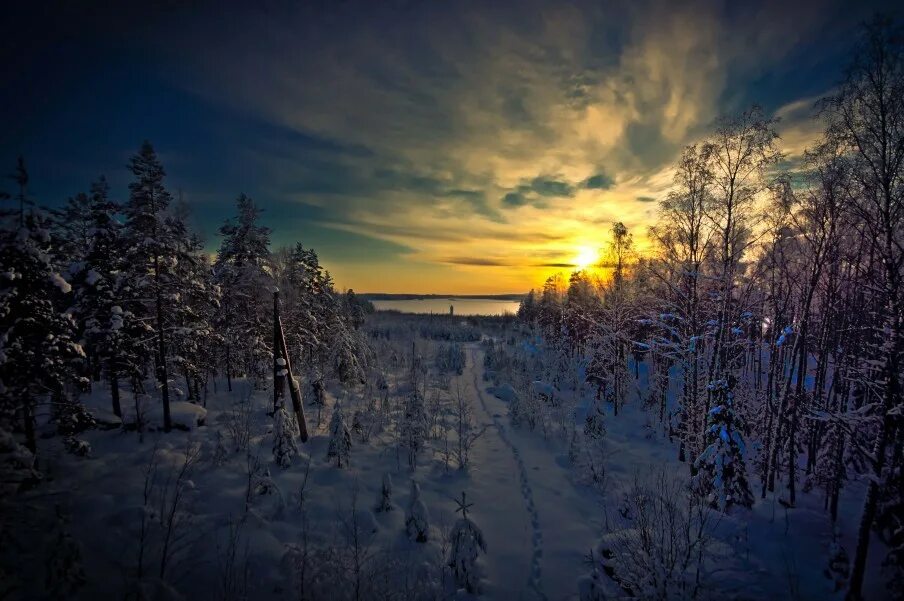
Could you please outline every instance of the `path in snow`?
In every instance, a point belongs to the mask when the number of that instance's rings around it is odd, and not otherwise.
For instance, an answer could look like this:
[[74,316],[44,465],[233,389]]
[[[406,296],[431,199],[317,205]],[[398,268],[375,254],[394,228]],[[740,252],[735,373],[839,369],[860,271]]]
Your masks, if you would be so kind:
[[468,493],[476,501],[473,510],[474,520],[485,532],[490,550],[483,560],[486,571],[485,597],[495,599],[573,599],[577,597],[577,580],[585,572],[584,557],[599,536],[601,511],[593,495],[573,485],[564,448],[556,442],[546,442],[539,431],[511,427],[508,420],[508,405],[485,391],[489,383],[483,380],[483,352],[474,344],[467,348],[467,367],[459,380],[462,395],[471,403],[479,426],[489,426],[473,448]]
[[[539,599],[548,599],[543,591],[541,561],[543,553],[543,537],[538,514],[533,498],[533,494],[527,470],[520,454],[518,447],[513,444],[507,435],[505,426],[502,422],[502,416],[498,413],[492,413],[487,406],[482,384],[482,375],[478,381],[478,370],[473,370],[474,386],[483,411],[492,420],[498,437],[510,450],[517,465],[520,484],[520,492],[525,508],[529,515],[532,531],[531,541],[532,543],[531,568],[529,573],[528,584],[536,593]],[[472,352],[472,362],[476,363],[476,356]]]

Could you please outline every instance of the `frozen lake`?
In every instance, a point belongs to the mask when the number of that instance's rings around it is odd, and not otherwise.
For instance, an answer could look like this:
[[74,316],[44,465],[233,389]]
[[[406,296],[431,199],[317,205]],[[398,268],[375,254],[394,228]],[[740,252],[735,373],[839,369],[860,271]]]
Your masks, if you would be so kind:
[[517,312],[519,305],[518,301],[491,299],[467,298],[450,298],[413,299],[409,300],[377,300],[371,301],[377,310],[395,310],[405,313],[428,314],[448,314],[450,310],[450,305],[454,307],[454,315],[501,315],[507,313],[513,314]]

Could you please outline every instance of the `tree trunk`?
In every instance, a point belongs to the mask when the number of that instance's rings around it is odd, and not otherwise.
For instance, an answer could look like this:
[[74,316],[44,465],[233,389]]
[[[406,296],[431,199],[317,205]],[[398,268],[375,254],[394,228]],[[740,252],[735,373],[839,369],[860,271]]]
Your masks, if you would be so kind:
[[[857,545],[852,569],[850,585],[846,597],[846,601],[859,601],[863,598],[861,593],[869,547],[870,532],[876,515],[879,493],[879,483],[882,482],[888,437],[894,426],[890,412],[900,401],[900,384],[899,380],[900,358],[900,318],[897,303],[893,299],[891,305],[891,330],[885,369],[888,380],[883,401],[883,417],[873,450],[873,455],[875,460],[873,477],[870,478],[858,532]],[[897,288],[892,286],[892,291],[896,294]]]
[[165,433],[171,431],[172,424],[171,420],[168,376],[164,330],[162,294],[160,290],[159,273],[159,257],[155,256],[154,263],[156,286],[156,311],[157,333],[158,355],[159,359],[158,368],[158,375],[161,385],[163,407],[164,429]]
[[110,384],[111,388],[112,404],[113,413],[121,419],[122,415],[119,389],[118,384],[118,374],[115,367],[111,363],[109,370]]
[[31,397],[26,394],[23,398],[22,412],[23,416],[23,423],[26,440],[25,441],[26,446],[33,454],[36,453],[36,439],[34,415]]

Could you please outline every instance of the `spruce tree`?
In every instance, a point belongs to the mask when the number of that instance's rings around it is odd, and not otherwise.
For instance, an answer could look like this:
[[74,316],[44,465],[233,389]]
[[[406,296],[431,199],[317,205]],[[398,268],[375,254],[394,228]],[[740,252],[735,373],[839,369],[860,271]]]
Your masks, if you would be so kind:
[[272,278],[270,274],[270,229],[259,224],[261,211],[250,197],[242,193],[237,200],[237,216],[222,226],[218,232],[223,237],[214,267],[214,279],[221,291],[221,305],[219,315],[219,327],[224,337],[227,376],[230,387],[232,376],[236,374],[251,374],[259,380],[263,378],[265,361],[270,352],[267,342],[270,316],[268,312],[268,292],[272,286]]
[[[92,185],[87,204],[70,206],[69,214],[77,208],[84,208],[85,215],[78,219],[86,223],[91,235],[85,254],[70,271],[74,294],[73,313],[78,323],[82,342],[91,364],[91,376],[97,381],[105,370],[110,385],[114,415],[122,416],[119,389],[120,378],[131,375],[136,368],[128,342],[129,329],[123,327],[122,256],[123,244],[122,227],[116,218],[119,206],[108,198],[109,187],[103,177]],[[75,217],[66,213],[62,218]]]
[[743,423],[734,406],[734,379],[731,377],[710,383],[709,388],[715,405],[709,410],[709,424],[706,434],[708,445],[694,463],[698,472],[695,477],[695,484],[700,492],[707,495],[711,505],[724,512],[734,505],[750,508],[753,504],[753,495],[748,481],[744,456],[746,448],[742,433],[744,428]]
[[33,454],[36,450],[35,409],[39,402],[66,402],[66,384],[77,378],[76,362],[84,357],[84,350],[75,340],[75,322],[67,311],[72,286],[60,275],[58,268],[51,260],[53,243],[49,220],[39,211],[31,207],[26,195],[27,173],[21,161],[16,179],[20,185],[20,212],[6,214],[0,236],[0,331],[4,332],[0,340],[0,429],[9,431],[24,430],[26,446]]
[[169,374],[167,363],[166,326],[173,300],[174,277],[172,271],[178,260],[179,252],[168,218],[168,211],[172,198],[164,185],[165,172],[151,144],[145,141],[137,154],[130,159],[129,167],[135,179],[129,186],[129,199],[123,209],[126,220],[128,278],[131,289],[131,308],[136,318],[151,324],[153,345],[143,345],[141,350],[146,357],[153,356],[162,397],[164,425],[165,432],[171,429]]
[[330,424],[330,437],[328,445],[327,458],[336,458],[337,467],[341,468],[348,465],[350,461],[351,437],[350,431],[346,423],[344,413],[338,400],[334,406]]
[[482,531],[474,522],[467,517],[467,511],[474,503],[467,503],[464,491],[460,501],[456,500],[457,507],[456,512],[461,512],[462,516],[454,525],[450,534],[451,547],[448,564],[458,585],[465,588],[468,593],[475,594],[479,592],[479,585],[480,575],[476,563],[480,552],[487,553],[487,544]]

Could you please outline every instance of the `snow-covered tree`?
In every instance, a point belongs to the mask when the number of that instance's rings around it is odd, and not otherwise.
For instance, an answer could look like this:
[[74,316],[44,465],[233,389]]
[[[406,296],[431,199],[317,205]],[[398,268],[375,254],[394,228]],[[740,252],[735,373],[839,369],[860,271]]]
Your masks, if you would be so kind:
[[517,313],[518,318],[527,323],[532,323],[536,320],[537,306],[537,300],[535,290],[531,289],[527,295],[521,300]]
[[457,520],[450,533],[450,550],[448,563],[458,586],[463,587],[468,593],[475,594],[479,593],[480,572],[476,562],[481,552],[487,553],[487,544],[482,530],[471,520],[467,516],[467,510],[474,504],[466,502],[466,496],[463,491],[460,503],[457,499],[458,508],[455,510],[462,513],[462,517]]
[[429,513],[426,506],[421,498],[420,487],[416,481],[412,480],[405,522],[407,534],[409,538],[417,542],[422,543],[427,542],[429,535]]
[[351,433],[346,424],[344,413],[338,400],[334,405],[333,411],[329,427],[330,435],[328,446],[327,458],[335,457],[339,468],[349,465],[350,459],[350,453],[352,442]]
[[418,456],[424,445],[428,434],[428,423],[423,396],[415,386],[406,401],[404,410],[399,427],[400,445],[407,450],[409,467],[413,470],[416,468]]
[[273,433],[274,437],[273,446],[273,453],[276,463],[281,467],[286,468],[290,466],[294,457],[298,454],[298,447],[296,442],[296,438],[298,434],[298,426],[296,421],[289,413],[283,400],[278,404],[274,419],[274,424]]
[[270,229],[259,224],[261,211],[250,197],[242,193],[237,200],[237,216],[220,228],[219,233],[223,237],[214,267],[214,280],[221,290],[220,309],[218,313],[219,328],[224,338],[227,379],[230,387],[233,375],[254,375],[259,381],[263,376],[269,351],[268,340],[270,316],[269,311],[269,291],[272,285],[270,270]]
[[[52,240],[49,222],[41,212],[27,206],[23,199],[20,214],[5,214],[0,239],[0,377],[0,428],[11,431],[21,428],[25,434],[26,445],[33,453],[36,449],[35,408],[41,402],[67,403],[65,386],[77,378],[76,361],[85,357],[82,347],[75,342],[75,324],[70,314],[64,311],[71,296],[71,286],[61,275],[51,259]],[[20,194],[24,200],[27,175],[20,164]]]
[[173,269],[174,280],[179,283],[172,295],[174,302],[171,314],[169,330],[171,343],[173,381],[178,375],[184,379],[185,385],[184,397],[198,404],[201,400],[201,388],[209,372],[215,368],[216,345],[223,337],[215,332],[214,321],[219,312],[220,288],[213,284],[210,265],[199,236],[188,233],[185,227],[183,218],[170,220],[171,226],[177,236],[181,249],[179,262]]
[[125,254],[128,280],[129,308],[136,318],[152,328],[151,344],[142,344],[140,350],[146,358],[154,360],[163,406],[164,430],[169,431],[172,425],[170,410],[170,377],[168,368],[167,327],[173,304],[179,285],[174,270],[182,256],[182,247],[177,232],[173,231],[169,209],[172,198],[164,185],[165,172],[151,144],[145,141],[139,151],[130,161],[129,166],[135,179],[129,186],[129,199],[123,208],[127,246]]
[[320,265],[317,253],[299,243],[294,248],[278,252],[279,267],[278,280],[284,301],[284,322],[289,351],[312,370],[325,377],[334,375],[344,382],[356,381],[363,382],[365,372],[370,360],[370,354],[361,332],[355,328],[348,310],[348,304],[335,292],[331,275]]
[[393,510],[392,499],[392,479],[390,473],[387,472],[383,474],[381,486],[378,492],[375,510],[378,512],[385,512]]
[[743,439],[743,424],[734,407],[734,388],[732,380],[719,380],[709,384],[713,394],[714,404],[709,413],[709,425],[706,438],[708,445],[696,460],[695,465],[698,472],[695,478],[695,484],[699,492],[706,495],[713,506],[725,511],[735,505],[750,508],[753,504],[753,497],[748,480],[744,456],[746,451],[746,446]]
[[[130,340],[130,334],[138,334],[133,327],[125,327],[123,308],[123,248],[122,227],[116,217],[119,206],[109,198],[109,186],[103,177],[91,186],[90,195],[83,195],[86,201],[70,204],[59,219],[69,223],[73,220],[85,227],[90,235],[81,256],[70,255],[69,280],[73,286],[74,302],[72,309],[90,365],[91,377],[96,381],[105,373],[110,384],[113,414],[122,416],[119,382],[136,374],[139,368]],[[68,228],[63,230],[73,237],[82,235],[81,227],[75,232]],[[69,247],[80,246],[84,243],[79,239],[69,243]]]

